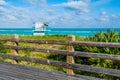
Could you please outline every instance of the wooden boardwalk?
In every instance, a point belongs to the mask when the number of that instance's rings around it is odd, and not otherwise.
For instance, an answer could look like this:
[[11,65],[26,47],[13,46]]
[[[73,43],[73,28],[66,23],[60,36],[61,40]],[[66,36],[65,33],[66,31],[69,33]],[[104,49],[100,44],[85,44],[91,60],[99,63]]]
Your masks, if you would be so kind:
[[87,79],[82,79],[77,77],[69,76],[68,76],[64,73],[63,72],[51,71],[46,70],[42,69],[35,68],[27,66],[18,65],[14,65],[9,63],[4,62],[0,62],[0,80],[85,80]]
[[11,64],[12,63],[2,62],[0,60],[0,80],[103,80],[105,79],[94,78],[96,77],[91,77],[80,75],[73,76],[69,76],[62,72],[57,71],[53,71],[37,68],[28,66],[18,65],[19,64],[15,65]]

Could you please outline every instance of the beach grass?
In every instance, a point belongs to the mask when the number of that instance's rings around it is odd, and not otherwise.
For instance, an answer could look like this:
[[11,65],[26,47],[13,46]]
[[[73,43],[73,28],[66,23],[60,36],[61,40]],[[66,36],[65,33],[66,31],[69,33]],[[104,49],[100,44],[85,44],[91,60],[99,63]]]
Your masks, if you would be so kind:
[[[67,40],[67,35],[51,35],[39,36],[25,35],[19,35],[20,40],[21,39],[25,39],[40,40]],[[19,56],[23,56],[35,58],[49,59],[47,58],[52,59],[53,58],[54,60],[53,56],[52,58],[50,58],[51,54],[50,53],[36,52],[32,52],[23,50],[19,50]],[[64,45],[57,45],[53,44],[55,45],[45,44],[39,44],[27,43],[19,42],[19,46],[29,47],[36,48],[42,48],[57,49],[66,49],[66,46]],[[23,61],[19,61],[19,64],[31,66],[42,68],[44,69],[55,70],[65,71],[66,69],[59,67],[55,67],[53,66],[40,64],[28,62]],[[12,35],[0,35],[0,38],[11,38],[14,36]],[[84,40],[84,37],[77,36],[76,39],[77,40]],[[8,45],[11,45],[11,42],[7,42],[4,44]],[[7,49],[7,53],[11,53],[11,50]],[[12,60],[8,59],[4,59],[4,60],[9,62]],[[56,56],[58,57],[54,56],[57,57],[55,59],[59,58],[59,56]]]
[[[118,69],[119,71],[120,67],[120,61],[117,61],[117,64],[116,61],[114,61],[106,59],[105,60],[96,58],[91,58],[79,57],[75,57],[75,61],[77,64],[81,64],[93,66],[108,68]],[[114,42],[119,43],[120,41],[120,34],[119,34],[112,30],[113,31],[104,32],[100,32],[93,35],[94,36],[86,37],[76,36],[76,41],[87,41],[104,42]],[[19,56],[24,56],[36,58],[48,59],[60,61],[66,61],[66,56],[56,55],[51,55],[50,53],[34,52],[27,51],[21,50],[19,50]],[[120,49],[116,48],[113,49],[109,48],[90,47],[88,46],[82,47],[84,46],[74,46],[75,50],[77,51],[90,52],[111,54],[117,55],[115,54],[120,55]],[[67,40],[67,35],[52,35],[38,36],[22,35],[20,35],[19,38],[23,39],[27,39],[44,40]],[[58,49],[62,50],[66,49],[66,46],[64,45],[55,45],[43,44],[39,44],[25,43],[19,42],[19,46],[26,46],[30,47],[43,48]],[[28,62],[23,61],[19,61],[19,64],[31,66],[37,67],[50,70],[56,70],[65,72],[67,70],[64,68],[51,66],[49,65],[45,65],[39,64]],[[75,71],[75,73],[76,73],[89,76],[104,78],[107,80],[119,80],[120,78],[115,77],[102,74],[98,74],[82,71]],[[0,35],[0,38],[12,38],[13,35]],[[4,44],[10,45],[11,43],[12,42],[7,42]],[[10,53],[10,51],[11,50],[7,49],[7,53]],[[10,62],[10,60],[8,59],[3,59],[5,60]],[[2,58],[1,60],[3,60]]]

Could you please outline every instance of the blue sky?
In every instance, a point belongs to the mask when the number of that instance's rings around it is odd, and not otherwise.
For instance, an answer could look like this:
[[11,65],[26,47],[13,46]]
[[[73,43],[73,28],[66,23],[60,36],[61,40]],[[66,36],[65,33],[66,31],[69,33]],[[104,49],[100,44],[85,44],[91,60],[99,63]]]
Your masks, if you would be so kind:
[[75,28],[73,27],[82,28],[119,28],[120,26],[120,0],[0,0],[0,28],[29,28],[33,27],[33,23],[35,22],[39,22],[46,21],[50,27],[67,28]]

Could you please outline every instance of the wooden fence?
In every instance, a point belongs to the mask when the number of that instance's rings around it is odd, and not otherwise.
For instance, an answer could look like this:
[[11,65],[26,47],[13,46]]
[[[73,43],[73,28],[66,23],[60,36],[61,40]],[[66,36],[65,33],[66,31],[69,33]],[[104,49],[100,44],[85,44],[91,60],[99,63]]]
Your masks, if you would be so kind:
[[[103,59],[120,60],[120,55],[115,55],[96,53],[86,52],[74,51],[73,45],[74,46],[88,46],[105,47],[116,48],[120,48],[120,43],[113,43],[97,42],[75,41],[75,36],[70,35],[69,37],[68,35],[68,40],[33,40],[23,39],[19,39],[17,35],[14,35],[14,37],[12,39],[0,38],[0,41],[9,41],[13,43],[12,45],[4,45],[0,44],[0,48],[3,48],[12,49],[12,55],[4,54],[5,53],[0,53],[0,57],[12,59],[13,60],[12,62],[13,64],[17,64],[17,61],[20,60],[31,62],[43,64],[53,65],[54,66],[58,66],[62,67],[67,68],[67,72],[65,72],[69,75],[74,75],[74,70],[80,70],[84,71],[97,73],[109,75],[113,76],[120,77],[120,70],[112,69],[109,68],[95,67],[87,65],[77,64],[75,64],[74,58],[75,56],[86,57],[99,58]],[[18,50],[26,50],[38,52],[46,52],[52,54],[58,54],[67,56],[67,58],[66,62],[57,61],[45,59],[25,57],[22,57],[18,56]],[[67,50],[58,50],[42,48],[38,48],[24,47],[18,46],[19,41],[20,42],[32,43],[39,44],[54,44],[63,45],[67,45]]]

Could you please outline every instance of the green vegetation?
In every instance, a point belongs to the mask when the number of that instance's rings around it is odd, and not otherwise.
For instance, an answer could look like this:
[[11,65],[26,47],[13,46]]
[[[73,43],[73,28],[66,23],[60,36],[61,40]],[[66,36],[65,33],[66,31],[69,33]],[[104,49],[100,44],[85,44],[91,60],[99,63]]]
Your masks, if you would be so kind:
[[[103,67],[107,68],[120,69],[120,61],[114,61],[106,59],[93,58],[79,57],[75,57],[75,62],[79,64],[84,64],[92,66]],[[104,42],[118,42],[116,43],[120,42],[120,34],[117,33],[113,30],[109,30],[106,32],[100,32],[95,34],[95,35],[88,37],[83,37],[77,36],[76,39],[78,41],[87,41]],[[92,47],[87,46],[83,47],[79,46],[74,46],[74,49],[77,51],[91,52],[100,53],[112,54],[116,55],[120,55],[120,49],[116,48],[108,48]],[[58,55],[53,55],[46,53],[42,54],[39,52],[34,52],[19,50],[19,55],[22,56],[26,56],[38,58],[50,59],[55,60],[62,61],[66,61],[66,56]],[[67,35],[53,35],[37,36],[28,36],[22,35],[18,37],[21,37],[19,38],[26,39],[30,39],[47,40],[45,39],[50,40],[67,40]],[[32,47],[43,48],[58,49],[62,49],[62,50],[66,49],[66,46],[64,45],[56,45],[46,44],[48,45],[44,44],[37,44],[23,43],[19,43],[19,46],[25,46]],[[32,66],[34,66],[42,68],[55,70],[66,71],[66,69],[59,67],[55,67],[46,65],[31,63],[32,62],[19,61],[19,64],[27,65]],[[98,74],[82,71],[76,71],[74,72],[78,73],[91,76],[97,77],[104,78],[108,80],[119,80],[120,78],[115,77],[102,74]],[[11,35],[0,35],[1,38],[10,38],[13,36]],[[10,50],[8,50],[0,49],[1,52],[0,53],[2,52],[3,53],[10,53]],[[0,44],[12,44],[9,42],[0,42]],[[11,60],[6,60],[9,61]]]
[[[0,49],[0,53],[7,53],[7,49],[1,48]],[[0,40],[0,45],[5,44],[7,42],[1,41]],[[0,58],[0,60],[5,60],[2,58]]]
[[[6,53],[8,51],[6,49],[2,48],[0,48],[0,53]],[[5,42],[4,41],[0,41],[0,45],[5,44]]]
[[[34,52],[27,51],[21,50],[19,50],[19,56],[25,56],[37,58],[50,59],[54,60],[58,60],[61,61],[64,57],[64,62],[65,60],[65,56],[57,55],[51,55],[48,53]],[[20,35],[19,38],[22,39],[30,39],[45,40],[67,40],[67,35],[52,35],[38,36],[23,35]],[[67,47],[63,45],[55,45],[47,44],[49,45],[45,44],[36,44],[28,43],[24,43],[20,42],[22,43],[19,42],[19,46],[33,47],[38,48],[43,48],[58,49],[64,49]],[[23,61],[19,61],[19,64],[33,66],[42,68],[55,70],[65,71],[65,69],[51,66],[39,64],[28,62]],[[12,38],[13,35],[0,35],[0,38]],[[76,40],[84,40],[84,38],[79,36],[78,37],[77,35]],[[8,43],[4,43],[9,45],[12,43],[10,42],[6,42]],[[8,48],[7,53],[11,53],[9,49]],[[6,59],[5,60],[9,62],[12,60]]]
[[[78,63],[94,66],[108,68],[118,69],[119,71],[120,67],[120,61],[114,61],[106,59],[93,58],[77,57],[76,60],[77,64]],[[108,30],[106,33],[102,32],[96,33],[94,36],[88,37],[85,38],[86,41],[90,41],[101,42],[116,42],[116,43],[120,42],[120,34],[117,33],[113,30]],[[120,49],[116,48],[108,48],[92,47],[88,47],[90,46],[83,47],[75,46],[75,49],[78,51],[90,52],[101,53],[112,54],[116,55],[120,55]],[[89,73],[81,71],[77,73],[79,73],[93,76],[104,78],[108,80],[119,80],[120,78],[109,76],[101,74],[97,74]]]

